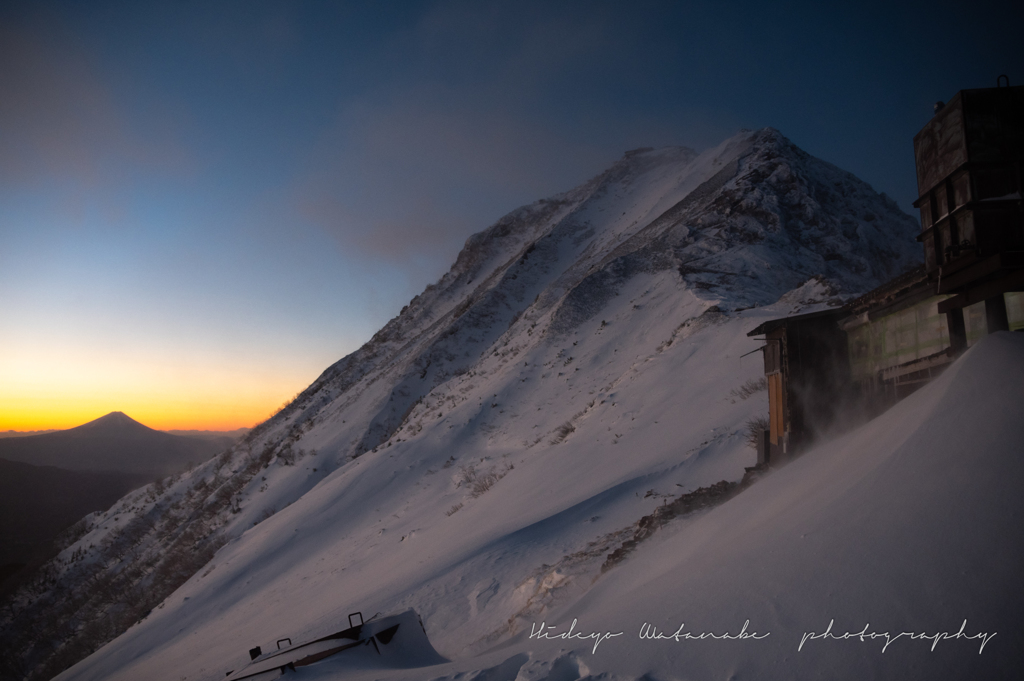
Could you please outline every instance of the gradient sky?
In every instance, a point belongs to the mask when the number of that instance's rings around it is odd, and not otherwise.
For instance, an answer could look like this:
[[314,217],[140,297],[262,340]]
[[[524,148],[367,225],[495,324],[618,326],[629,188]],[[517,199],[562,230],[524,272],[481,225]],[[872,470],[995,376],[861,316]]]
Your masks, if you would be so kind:
[[916,192],[911,139],[930,117],[933,103],[965,88],[994,86],[999,73],[1024,84],[1021,8],[1010,3],[875,3],[647,2],[0,2],[0,431],[71,427],[118,409],[155,428],[226,429],[254,425],[360,344],[449,267],[465,239],[519,205],[569,189],[604,169],[629,148],[675,144],[702,150],[745,128],[775,127],[807,151],[850,171],[892,196],[909,213]]

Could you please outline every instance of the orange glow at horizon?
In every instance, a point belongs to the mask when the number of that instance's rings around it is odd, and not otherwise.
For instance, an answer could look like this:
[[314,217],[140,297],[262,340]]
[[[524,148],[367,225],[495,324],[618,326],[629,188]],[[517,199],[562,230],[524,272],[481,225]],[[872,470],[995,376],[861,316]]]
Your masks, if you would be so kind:
[[241,428],[250,428],[270,417],[287,399],[244,404],[202,403],[198,401],[187,405],[162,404],[156,401],[104,401],[98,404],[86,401],[64,400],[60,402],[49,400],[42,404],[25,401],[13,406],[0,398],[0,432],[9,431],[63,430],[85,424],[112,412],[118,411],[151,428],[158,430],[191,430],[232,431]]
[[250,428],[267,419],[296,394],[311,383],[317,372],[309,367],[293,366],[275,366],[261,362],[251,364],[227,363],[214,358],[179,365],[111,355],[81,357],[39,354],[29,357],[21,356],[16,363],[0,358],[0,431],[27,431],[72,428],[119,410],[144,425],[159,430],[233,430],[244,427]]

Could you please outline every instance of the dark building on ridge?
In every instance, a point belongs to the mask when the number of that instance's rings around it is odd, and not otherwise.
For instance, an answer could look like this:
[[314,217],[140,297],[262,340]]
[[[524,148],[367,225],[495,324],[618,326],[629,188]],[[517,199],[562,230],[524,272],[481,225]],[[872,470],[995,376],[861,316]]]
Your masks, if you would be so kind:
[[[948,296],[937,295],[923,264],[843,306],[839,326],[847,335],[851,381],[862,401],[874,403],[876,411],[905,396],[943,370],[955,357],[950,348],[947,317],[938,311],[938,304]],[[981,335],[975,324],[972,342]]]
[[986,331],[1010,330],[1006,293],[1024,290],[1024,213],[1022,209],[1022,163],[1024,159],[1024,87],[1007,87],[959,91],[947,105],[939,107],[934,117],[914,138],[919,194],[914,206],[920,209],[922,232],[918,239],[924,244],[925,266],[930,281],[934,280],[936,294],[951,295],[939,304],[939,312],[948,315],[951,348],[957,353],[968,346],[963,310],[973,304],[984,303]]
[[816,433],[833,425],[838,412],[848,407],[877,412],[905,396],[946,368],[956,357],[985,334],[1003,330],[1024,330],[1024,88],[1007,85],[1002,87],[959,91],[948,104],[937,103],[935,115],[914,138],[919,195],[914,205],[920,209],[925,263],[840,308],[764,322],[747,335],[765,335],[764,358],[769,390],[769,426],[759,450],[759,462],[781,463],[812,441]]

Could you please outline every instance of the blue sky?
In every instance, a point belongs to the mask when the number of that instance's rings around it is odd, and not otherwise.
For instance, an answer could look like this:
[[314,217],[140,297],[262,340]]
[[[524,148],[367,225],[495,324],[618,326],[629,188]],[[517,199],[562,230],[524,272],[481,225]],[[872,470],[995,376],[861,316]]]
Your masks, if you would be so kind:
[[911,138],[929,119],[933,102],[965,88],[993,86],[1002,72],[1016,85],[1024,79],[1018,34],[1023,12],[985,3],[870,4],[711,2],[1,2],[0,23],[0,430],[67,427],[117,409],[158,428],[251,426],[365,340],[451,264],[465,238],[519,205],[568,189],[601,171],[631,147],[679,144],[702,150],[745,128],[776,127],[803,149],[858,175],[910,211],[916,191]]

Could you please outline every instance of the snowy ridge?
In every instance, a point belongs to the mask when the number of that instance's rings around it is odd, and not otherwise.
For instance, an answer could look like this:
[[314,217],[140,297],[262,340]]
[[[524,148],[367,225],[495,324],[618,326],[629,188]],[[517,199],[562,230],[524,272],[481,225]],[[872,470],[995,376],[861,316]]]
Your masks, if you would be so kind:
[[[745,442],[745,423],[767,411],[764,392],[742,400],[729,392],[761,374],[761,360],[746,332],[766,319],[842,302],[917,262],[916,223],[858,179],[797,149],[774,129],[743,133],[700,155],[685,149],[636,150],[599,176],[570,192],[518,209],[470,239],[449,272],[414,299],[366,345],[328,369],[289,405],[230,451],[180,477],[141,490],[83,524],[39,583],[22,595],[5,626],[55,617],[70,624],[55,638],[39,637],[22,658],[45,679],[127,628],[126,632],[60,678],[217,679],[246,660],[245,650],[281,636],[309,638],[334,629],[352,610],[389,613],[415,608],[437,650],[463,669],[480,669],[471,657],[522,639],[532,623],[559,613],[638,560],[632,557],[603,576],[600,567],[637,520],[674,497],[723,480],[738,480],[755,457]],[[132,594],[131,602],[83,596],[70,604],[59,595],[88,583]],[[549,665],[524,648],[522,664]]]
[[[454,374],[464,371],[507,330],[507,337],[521,336],[525,325],[546,327],[549,312],[551,332],[562,335],[597,312],[633,274],[677,269],[685,285],[713,305],[727,299],[735,308],[767,304],[810,277],[824,275],[839,293],[861,292],[906,269],[919,256],[908,236],[916,233],[916,224],[854,177],[802,153],[773,130],[742,134],[699,156],[688,150],[669,149],[631,154],[593,181],[565,195],[516,211],[469,241],[450,272],[415,300],[364,348],[374,369],[367,375],[355,356],[332,368],[337,386],[326,386],[323,378],[297,400],[297,407],[312,401],[325,404],[364,376],[367,385],[384,372],[405,371],[351,452],[357,454],[383,443],[400,424],[411,404]],[[366,399],[360,390],[349,398]]]

